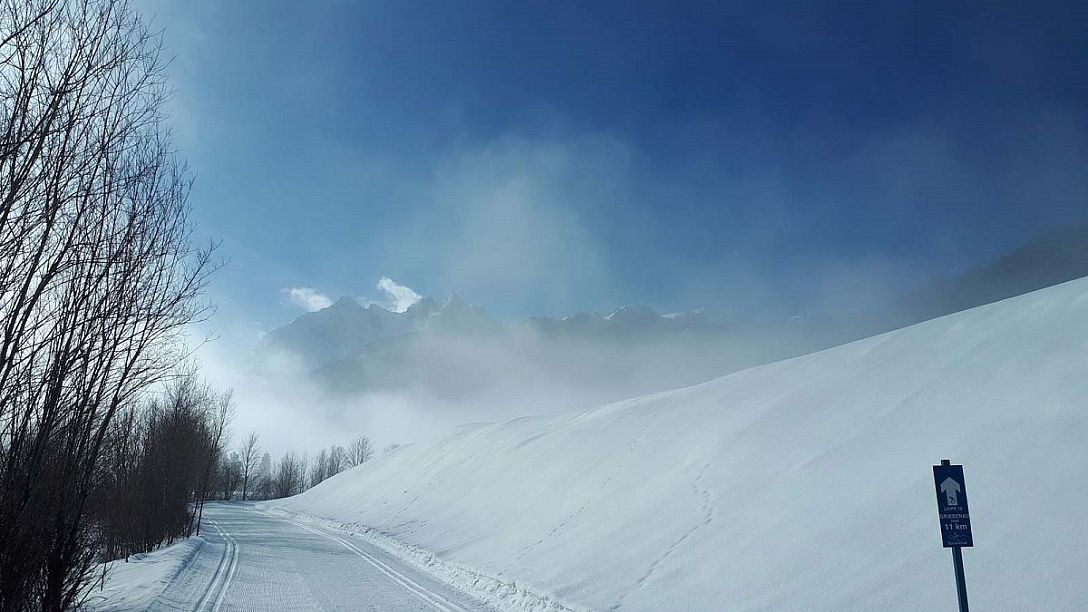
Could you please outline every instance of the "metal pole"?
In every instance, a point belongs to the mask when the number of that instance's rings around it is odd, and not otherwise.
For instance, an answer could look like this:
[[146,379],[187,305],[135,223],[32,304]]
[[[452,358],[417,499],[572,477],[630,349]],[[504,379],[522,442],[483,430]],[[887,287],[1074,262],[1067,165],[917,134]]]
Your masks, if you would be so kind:
[[969,612],[964,569],[961,551],[961,547],[952,547],[952,554],[954,563],[959,607],[959,612]]
[[[961,547],[952,547],[952,552],[956,582],[959,607],[959,612],[969,612],[964,569],[962,558]],[[941,462],[942,466],[946,466],[950,465],[950,459],[943,459]]]

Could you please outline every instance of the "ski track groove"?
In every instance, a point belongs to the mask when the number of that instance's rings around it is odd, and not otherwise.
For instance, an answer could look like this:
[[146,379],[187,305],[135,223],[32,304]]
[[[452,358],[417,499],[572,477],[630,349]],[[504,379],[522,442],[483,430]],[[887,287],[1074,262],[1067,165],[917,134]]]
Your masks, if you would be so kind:
[[[208,520],[224,539],[224,551],[216,570],[206,590],[194,610],[201,611],[205,609],[222,580],[223,585],[215,604],[213,610],[218,610],[230,580],[233,576],[233,570],[237,565],[236,544],[221,528],[217,521]],[[227,571],[223,570],[226,565]]]
[[366,561],[410,592],[443,612],[469,612],[468,610],[437,593],[432,592],[365,551],[346,540],[342,538],[288,519],[283,520],[305,530],[336,542]]
[[232,556],[230,565],[214,606],[211,612],[218,612],[221,606],[228,589],[233,579],[238,563],[238,551],[239,547],[236,539],[228,532],[223,531],[221,527],[217,524],[217,528],[223,537],[232,543]]

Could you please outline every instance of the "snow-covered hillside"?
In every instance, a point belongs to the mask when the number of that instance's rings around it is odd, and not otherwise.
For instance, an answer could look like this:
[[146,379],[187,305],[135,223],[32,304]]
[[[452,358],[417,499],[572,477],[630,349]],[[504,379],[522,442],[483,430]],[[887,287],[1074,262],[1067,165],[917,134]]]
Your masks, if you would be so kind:
[[698,386],[643,397],[568,416],[469,426],[437,445],[403,448],[327,481],[284,504],[289,510],[368,525],[450,561],[529,586],[576,607],[651,610],[939,610],[956,608],[951,558],[940,542],[930,466],[944,457],[965,465],[977,547],[964,551],[970,600],[980,610],[1073,610],[1088,607],[1088,483],[1088,278],[802,357],[745,370]]

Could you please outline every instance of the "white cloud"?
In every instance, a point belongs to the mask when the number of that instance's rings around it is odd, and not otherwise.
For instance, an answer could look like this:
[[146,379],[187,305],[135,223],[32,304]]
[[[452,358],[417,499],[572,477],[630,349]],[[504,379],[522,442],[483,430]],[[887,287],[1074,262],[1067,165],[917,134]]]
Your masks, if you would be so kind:
[[412,305],[420,300],[421,296],[409,287],[402,285],[387,277],[383,277],[376,283],[376,288],[384,293],[387,299],[387,305],[389,309],[395,312],[404,312]]
[[308,312],[312,312],[326,308],[332,304],[332,300],[327,296],[310,287],[293,287],[280,290],[289,300],[293,304]]

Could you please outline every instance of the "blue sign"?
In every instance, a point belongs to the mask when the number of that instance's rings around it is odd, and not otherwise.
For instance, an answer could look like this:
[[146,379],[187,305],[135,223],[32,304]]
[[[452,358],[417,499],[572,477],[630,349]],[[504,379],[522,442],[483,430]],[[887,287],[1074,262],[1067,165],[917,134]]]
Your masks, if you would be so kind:
[[934,465],[933,470],[943,544],[945,548],[960,547],[972,547],[973,543],[965,482],[961,465]]

